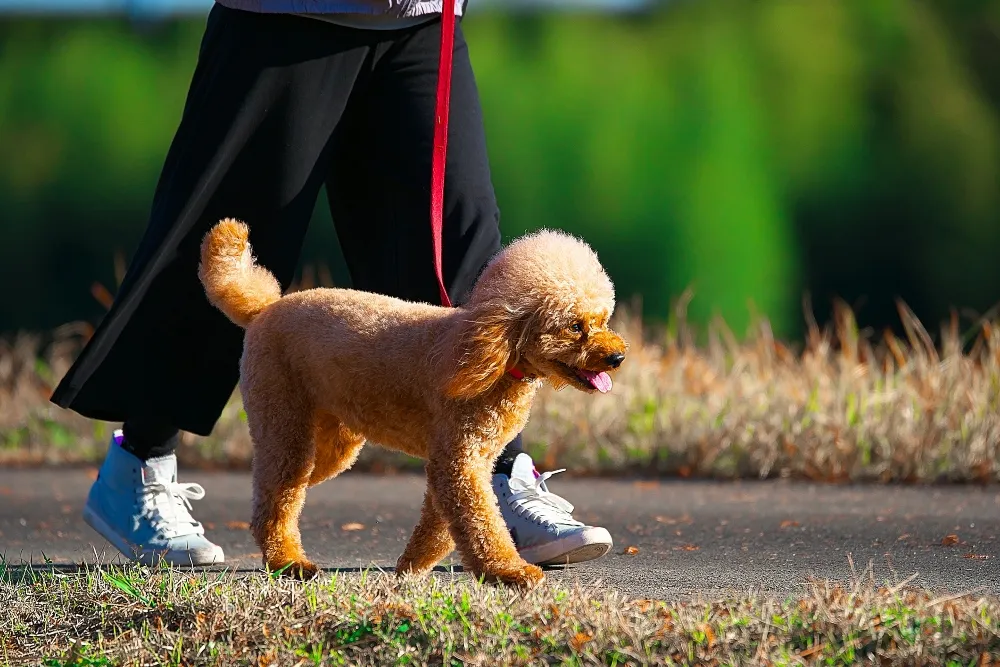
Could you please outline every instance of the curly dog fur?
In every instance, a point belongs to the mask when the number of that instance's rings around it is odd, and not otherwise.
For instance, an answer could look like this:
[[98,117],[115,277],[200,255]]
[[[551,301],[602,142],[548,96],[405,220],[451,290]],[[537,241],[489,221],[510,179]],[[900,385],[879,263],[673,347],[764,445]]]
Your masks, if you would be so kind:
[[203,238],[199,276],[210,302],[246,330],[239,382],[254,446],[252,531],[267,567],[305,578],[318,572],[302,550],[298,521],[308,488],[350,469],[366,439],[426,460],[427,484],[420,519],[397,565],[397,572],[425,573],[456,547],[467,570],[490,581],[530,587],[545,578],[541,569],[524,561],[519,555],[499,511],[490,483],[492,466],[504,447],[526,424],[535,393],[544,381],[589,392],[610,390],[609,372],[620,366],[628,344],[607,326],[614,307],[614,286],[591,249],[582,240],[550,230],[523,237],[502,250],[484,270],[463,307],[447,308],[346,289],[312,289],[283,296],[276,278],[254,262],[245,224],[226,218]]

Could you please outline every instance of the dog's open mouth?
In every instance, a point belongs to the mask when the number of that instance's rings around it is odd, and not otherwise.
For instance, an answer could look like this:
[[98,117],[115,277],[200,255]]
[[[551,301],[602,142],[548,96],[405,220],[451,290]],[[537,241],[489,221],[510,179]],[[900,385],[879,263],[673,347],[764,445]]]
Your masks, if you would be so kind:
[[602,393],[608,393],[612,388],[613,384],[610,375],[606,372],[600,372],[590,371],[583,369],[575,369],[576,376]]
[[566,370],[567,374],[572,376],[581,384],[589,389],[593,389],[603,393],[611,391],[613,384],[611,377],[607,372],[601,371],[593,371],[571,366],[561,362],[557,362]]

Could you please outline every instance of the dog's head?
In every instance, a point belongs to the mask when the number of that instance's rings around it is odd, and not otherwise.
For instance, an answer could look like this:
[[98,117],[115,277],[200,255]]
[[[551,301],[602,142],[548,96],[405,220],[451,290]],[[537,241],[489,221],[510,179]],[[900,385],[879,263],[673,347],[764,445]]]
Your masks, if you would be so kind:
[[457,398],[472,398],[486,392],[512,368],[528,376],[546,379],[558,388],[568,385],[587,392],[608,392],[612,385],[610,374],[622,364],[628,347],[623,338],[608,327],[615,303],[614,287],[593,250],[583,241],[561,232],[543,231],[520,238],[499,253],[483,272],[461,312],[464,318],[453,352],[457,367],[446,388],[448,395]]

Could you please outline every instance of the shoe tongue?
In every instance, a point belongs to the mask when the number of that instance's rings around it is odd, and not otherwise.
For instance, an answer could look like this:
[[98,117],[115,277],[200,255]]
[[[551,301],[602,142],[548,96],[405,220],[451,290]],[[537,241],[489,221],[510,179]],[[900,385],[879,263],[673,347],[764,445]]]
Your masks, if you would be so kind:
[[523,481],[529,485],[533,485],[538,476],[531,458],[527,453],[519,453],[514,460],[511,471],[511,479],[515,478]]
[[168,483],[176,481],[177,464],[176,457],[172,455],[147,460],[143,466],[142,473],[144,482],[153,482]]

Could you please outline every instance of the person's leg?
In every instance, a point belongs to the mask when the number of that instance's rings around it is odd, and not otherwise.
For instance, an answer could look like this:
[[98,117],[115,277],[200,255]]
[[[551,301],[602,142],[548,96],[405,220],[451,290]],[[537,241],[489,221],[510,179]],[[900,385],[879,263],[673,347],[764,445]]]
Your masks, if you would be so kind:
[[519,433],[511,442],[507,443],[494,465],[494,474],[511,475],[516,458],[523,453],[523,434]]
[[[86,520],[126,555],[146,561],[159,554],[174,562],[221,561],[222,551],[204,538],[204,529],[187,514],[187,499],[201,497],[205,490],[176,483],[176,447],[178,428],[207,436],[236,386],[243,331],[208,303],[196,273],[202,236],[220,219],[233,216],[249,224],[256,257],[287,287],[292,279],[305,231],[326,172],[330,137],[370,54],[370,36],[301,17],[253,14],[215,6],[211,13],[181,123],[169,150],[153,202],[149,224],[113,308],[54,396],[55,403],[95,418],[124,421],[123,430],[116,433],[84,511]],[[138,554],[129,553],[134,543],[145,545]]]
[[292,279],[304,233],[326,170],[315,166],[328,151],[329,138],[369,51],[366,34],[295,16],[253,14],[216,6],[212,9],[180,125],[170,147],[153,200],[149,223],[110,312],[54,393],[53,402],[95,419],[120,422],[134,416],[161,418],[179,429],[207,436],[238,381],[238,361],[242,347],[242,331],[208,303],[196,274],[201,240],[210,227],[222,217],[237,217],[251,225],[251,240],[261,263],[276,274],[285,287]]
[[[433,304],[440,300],[433,267],[430,222],[430,182],[440,26],[439,21],[424,27],[400,32],[378,48],[378,58],[365,100],[338,131],[327,187],[333,218],[355,288]],[[499,212],[491,180],[481,107],[466,43],[460,27],[456,35],[445,189],[443,243],[443,270],[445,283],[453,303],[463,303],[483,268],[501,247]],[[601,556],[610,548],[611,538],[605,529],[587,526],[571,518],[572,505],[547,491],[529,456],[521,451],[520,435],[500,455],[493,479],[503,515],[523,556],[533,563],[576,562]]]
[[[428,191],[432,137],[424,126],[433,122],[424,105],[417,114],[400,114],[386,108],[401,101],[383,96],[388,86],[390,96],[426,96],[427,77],[418,77],[395,93],[392,89],[399,84],[379,78],[382,93],[374,92],[338,130],[327,190],[331,211],[355,287],[411,300],[439,302],[432,263]],[[480,272],[501,247],[499,213],[492,186],[477,91],[470,72],[454,84],[472,88],[453,92],[445,191],[447,216],[443,241],[445,283],[453,302],[460,305],[470,292]],[[524,451],[520,433],[505,448],[495,464],[495,472],[510,474],[515,457]],[[397,200],[405,189],[415,208],[416,226],[398,212],[407,205]],[[391,59],[400,48],[387,42],[382,48],[379,60]],[[360,166],[373,155],[382,157],[371,161],[368,169]],[[425,55],[418,48],[415,57],[421,60]],[[419,183],[420,174],[426,174],[427,183]],[[416,152],[400,149],[404,144]],[[464,42],[455,48],[466,50]]]
[[173,455],[179,443],[179,430],[168,421],[164,419],[155,417],[129,417],[122,425],[122,448],[142,461]]

